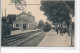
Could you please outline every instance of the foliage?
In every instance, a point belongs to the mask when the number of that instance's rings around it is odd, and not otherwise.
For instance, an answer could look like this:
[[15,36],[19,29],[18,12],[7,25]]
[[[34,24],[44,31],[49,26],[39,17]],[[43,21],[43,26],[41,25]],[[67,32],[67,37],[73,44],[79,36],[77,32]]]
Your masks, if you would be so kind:
[[38,28],[43,28],[44,26],[44,21],[42,20],[40,20],[38,24]]
[[12,22],[16,20],[16,15],[8,15],[7,18],[9,19],[9,23],[12,24]]
[[42,6],[41,7],[40,9],[45,12],[44,14],[49,18],[46,18],[50,21],[54,22],[55,23],[62,23],[64,20],[68,26],[70,23],[70,18],[69,14],[70,12],[73,13],[74,11],[74,1],[41,1]]
[[7,36],[5,35],[10,35],[11,32],[9,24],[3,22],[2,25],[2,37]]

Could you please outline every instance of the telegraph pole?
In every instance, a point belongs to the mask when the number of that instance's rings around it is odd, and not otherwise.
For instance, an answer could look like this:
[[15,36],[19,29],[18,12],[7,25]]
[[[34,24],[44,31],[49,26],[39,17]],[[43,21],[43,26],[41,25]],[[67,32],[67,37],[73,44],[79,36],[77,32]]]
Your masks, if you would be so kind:
[[73,36],[72,32],[73,34],[72,29],[73,31],[72,26],[72,20],[73,14],[71,13],[69,14],[71,19],[70,21],[71,23],[71,31],[70,29],[71,35],[70,34],[71,38],[71,47],[75,46],[73,44]]

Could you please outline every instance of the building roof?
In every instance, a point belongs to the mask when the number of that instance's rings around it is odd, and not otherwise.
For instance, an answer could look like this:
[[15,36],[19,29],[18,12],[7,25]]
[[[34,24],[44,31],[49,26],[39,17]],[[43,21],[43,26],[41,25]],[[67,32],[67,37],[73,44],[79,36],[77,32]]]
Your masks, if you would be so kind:
[[23,12],[18,15],[18,16],[23,14],[34,17],[35,18],[32,14],[31,16],[31,13],[30,13]]
[[28,20],[24,18],[25,19],[20,18],[20,19],[13,21],[13,23],[19,21],[17,20],[22,20],[26,22],[30,22]]

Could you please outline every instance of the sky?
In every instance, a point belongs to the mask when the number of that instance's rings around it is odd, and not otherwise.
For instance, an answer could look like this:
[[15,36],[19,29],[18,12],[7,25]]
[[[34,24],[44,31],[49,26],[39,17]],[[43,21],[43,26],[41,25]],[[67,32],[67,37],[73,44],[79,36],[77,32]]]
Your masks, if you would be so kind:
[[[32,15],[34,16],[37,23],[41,20],[45,21],[44,22],[48,21],[45,19],[48,18],[44,15],[44,11],[41,11],[40,8],[41,5],[26,5],[26,8],[25,9],[27,14],[28,11],[31,12]],[[9,5],[7,4],[11,4],[11,0],[2,0],[1,2],[2,6],[1,4],[1,8],[3,11],[3,16],[5,16],[5,7],[6,9],[6,15],[11,14],[19,14],[23,11],[19,10],[17,10],[15,6],[16,5]],[[27,4],[41,4],[41,1],[40,3],[41,0],[25,0]],[[1,14],[2,16],[2,13]]]

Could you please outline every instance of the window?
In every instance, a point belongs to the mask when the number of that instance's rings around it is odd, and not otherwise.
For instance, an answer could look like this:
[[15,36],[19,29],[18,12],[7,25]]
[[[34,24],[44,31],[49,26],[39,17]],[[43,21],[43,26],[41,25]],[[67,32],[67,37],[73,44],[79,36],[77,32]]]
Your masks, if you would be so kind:
[[19,24],[16,24],[16,27],[19,27]]

